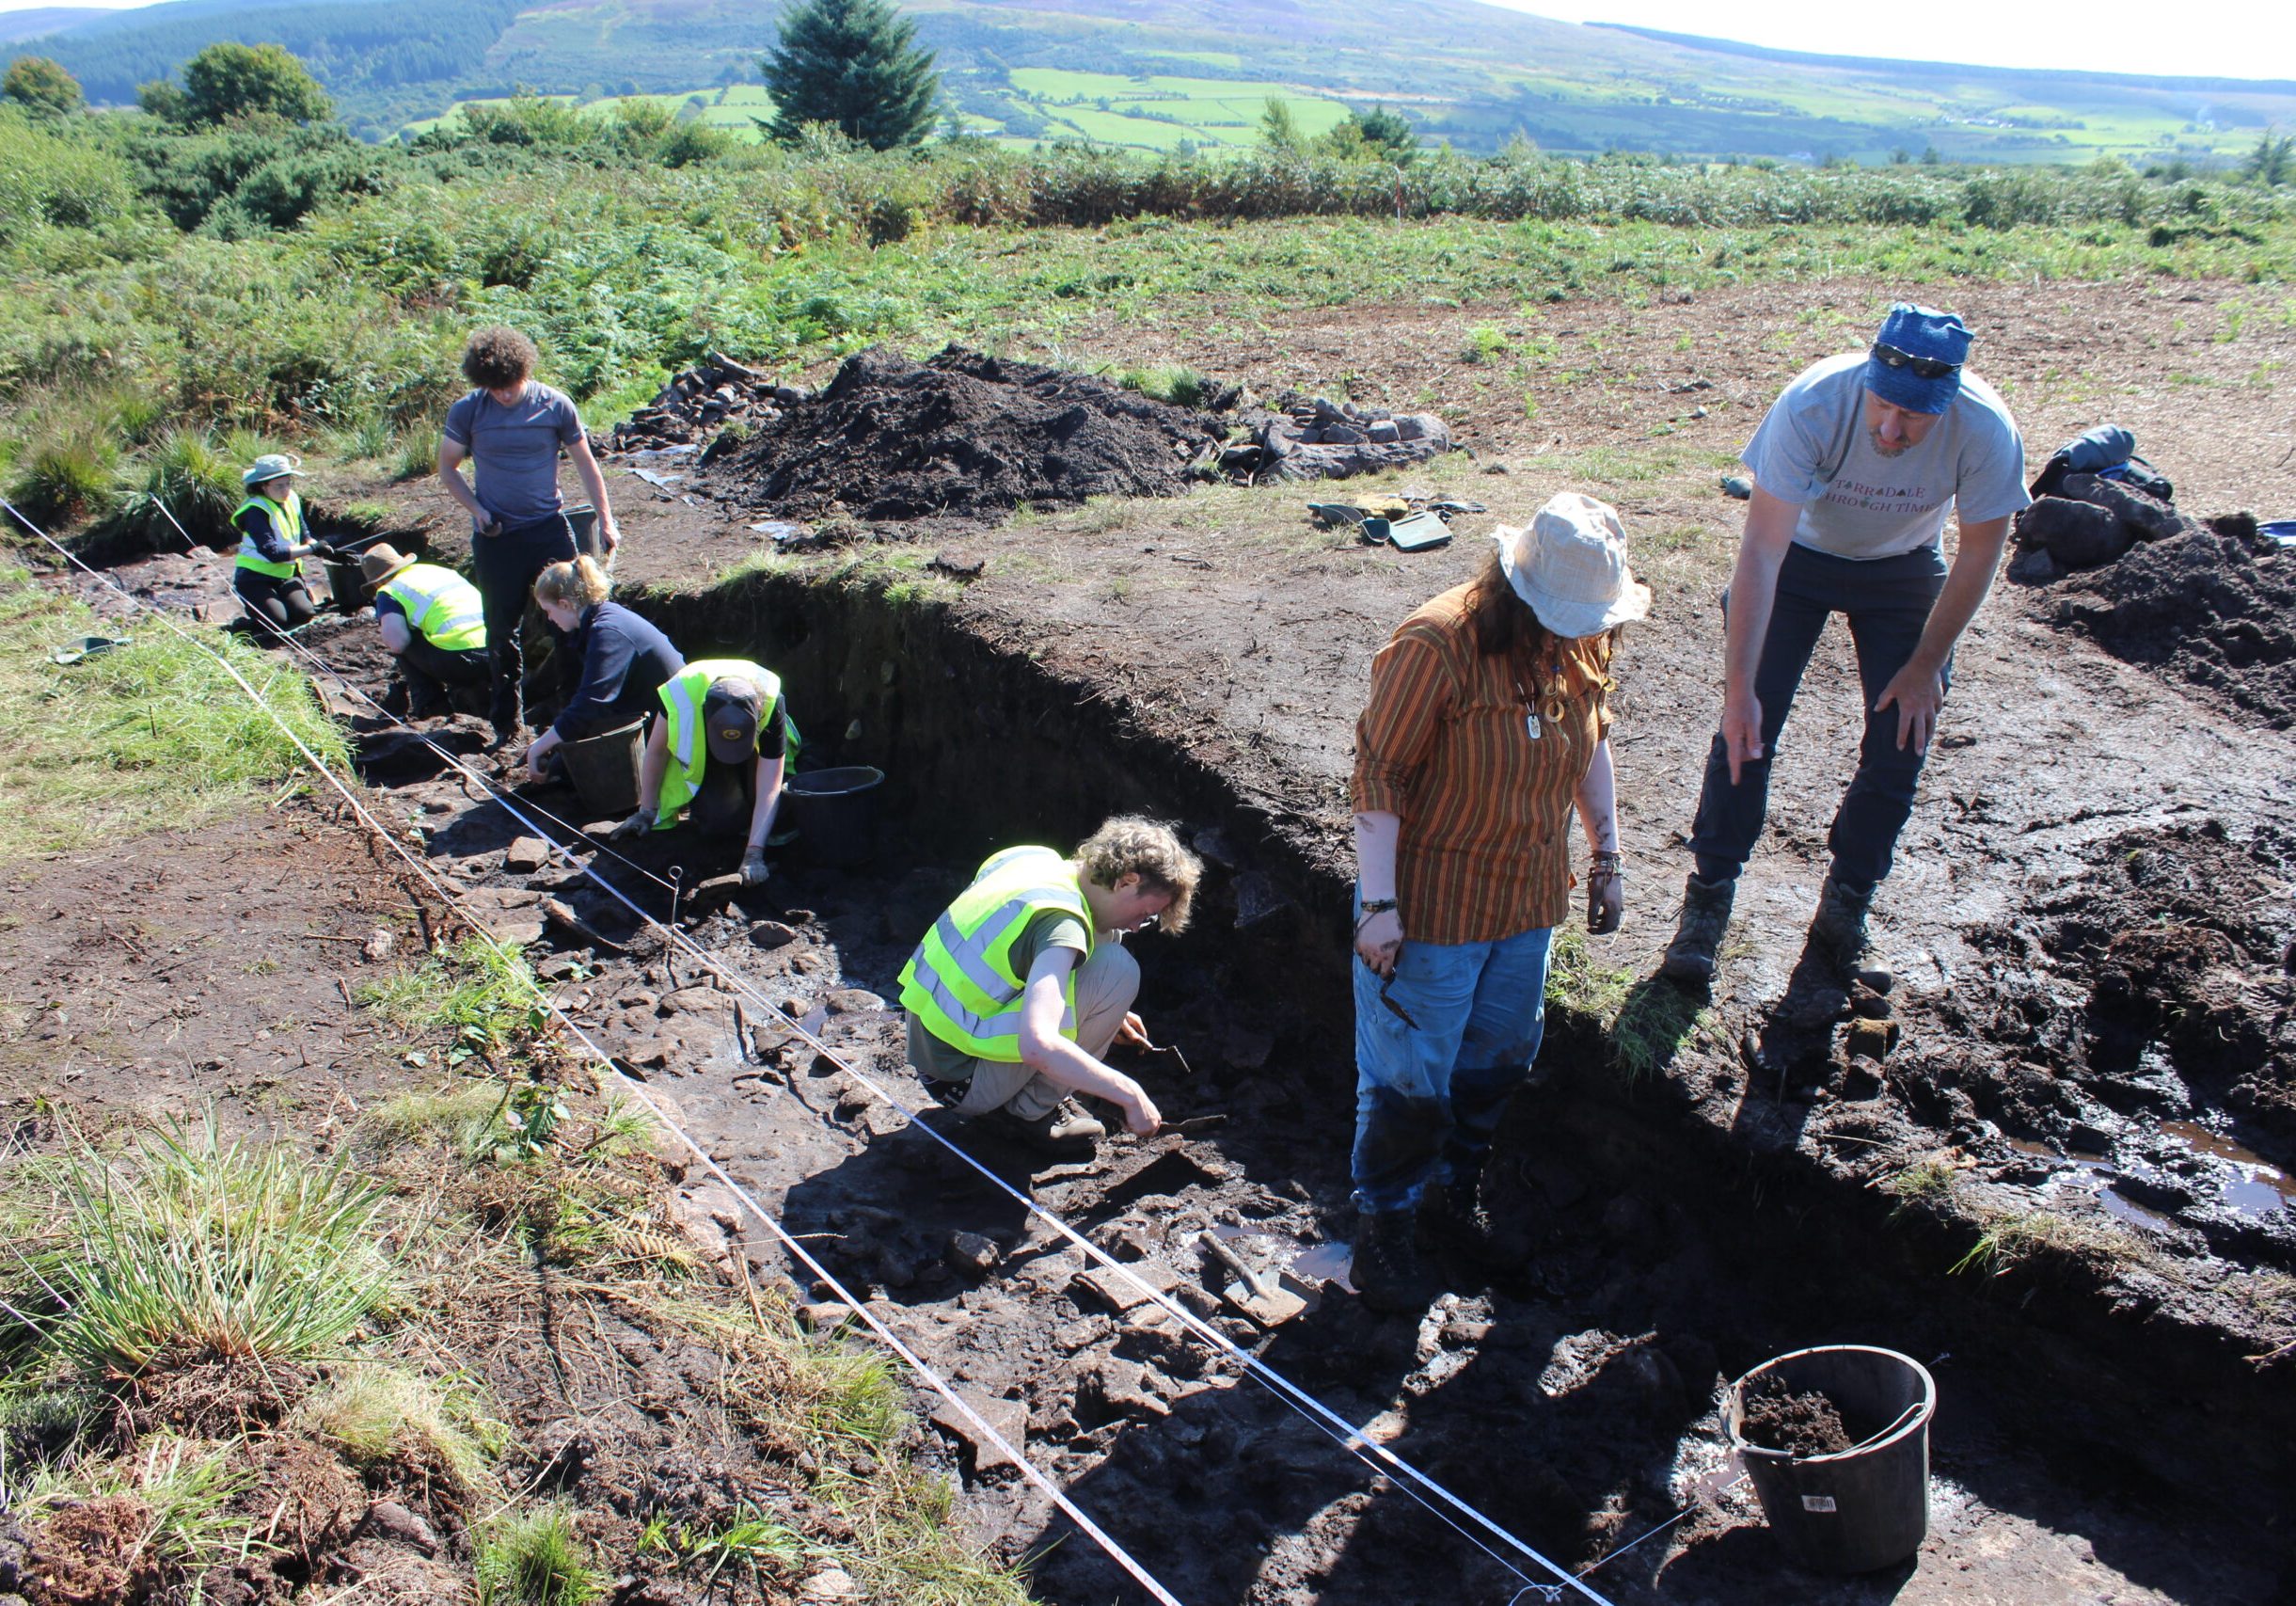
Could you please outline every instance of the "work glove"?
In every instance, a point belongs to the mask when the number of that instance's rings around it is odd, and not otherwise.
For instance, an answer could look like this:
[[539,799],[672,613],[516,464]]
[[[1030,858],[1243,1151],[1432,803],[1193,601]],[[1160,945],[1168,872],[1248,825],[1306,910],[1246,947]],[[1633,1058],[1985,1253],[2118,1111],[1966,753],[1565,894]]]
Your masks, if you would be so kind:
[[657,812],[653,809],[640,807],[610,833],[610,840],[629,841],[641,838],[653,831],[657,822]]
[[771,871],[766,860],[764,847],[751,847],[745,854],[740,867],[740,876],[744,886],[754,887],[764,884],[769,878]]
[[1617,931],[1622,925],[1624,902],[1622,857],[1615,853],[1595,853],[1588,874],[1588,930],[1594,934],[1607,934]]
[[309,547],[309,550],[328,562],[342,562],[345,556],[337,547],[325,542],[312,542]]

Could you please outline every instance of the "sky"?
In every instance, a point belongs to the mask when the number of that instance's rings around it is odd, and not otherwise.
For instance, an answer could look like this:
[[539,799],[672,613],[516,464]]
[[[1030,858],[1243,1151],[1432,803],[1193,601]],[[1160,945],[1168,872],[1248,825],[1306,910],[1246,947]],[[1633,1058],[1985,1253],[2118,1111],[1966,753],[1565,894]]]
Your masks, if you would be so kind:
[[[1800,51],[1989,65],[2051,65],[2062,68],[2175,75],[2296,79],[2296,27],[2283,0],[2186,0],[2170,7],[2154,0],[2090,0],[2077,8],[2035,5],[2024,0],[1921,0],[1908,5],[1843,4],[1841,0],[1765,0],[1759,5],[1724,8],[1708,0],[1486,0],[1514,9],[1569,22],[1613,22]],[[50,3],[118,7],[146,4],[151,0],[45,0]],[[31,8],[24,0],[0,0],[0,12]],[[1310,8],[1354,0],[1305,0]]]

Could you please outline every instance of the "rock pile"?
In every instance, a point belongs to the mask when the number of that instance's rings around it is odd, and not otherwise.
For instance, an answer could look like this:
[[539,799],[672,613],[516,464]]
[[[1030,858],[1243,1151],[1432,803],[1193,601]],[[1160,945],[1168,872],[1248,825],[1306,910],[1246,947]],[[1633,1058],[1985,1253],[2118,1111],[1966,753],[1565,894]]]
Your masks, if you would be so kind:
[[779,424],[785,410],[809,399],[806,390],[783,385],[720,353],[712,353],[703,364],[676,374],[647,405],[613,427],[609,449],[623,452],[694,444],[730,423],[770,427]]
[[1345,477],[1424,461],[1452,447],[1447,425],[1435,414],[1401,414],[1384,409],[1289,393],[1278,399],[1275,411],[1246,419],[1253,437],[1222,453],[1221,469],[1238,476],[1299,481]]
[[841,513],[870,520],[997,517],[1021,504],[1076,502],[1100,494],[1131,497],[1177,495],[1215,462],[1226,431],[1215,419],[1082,375],[952,346],[922,365],[886,348],[873,348],[849,358],[819,394],[786,406],[778,425],[740,439],[722,434],[702,456],[722,490],[779,516],[815,517]]

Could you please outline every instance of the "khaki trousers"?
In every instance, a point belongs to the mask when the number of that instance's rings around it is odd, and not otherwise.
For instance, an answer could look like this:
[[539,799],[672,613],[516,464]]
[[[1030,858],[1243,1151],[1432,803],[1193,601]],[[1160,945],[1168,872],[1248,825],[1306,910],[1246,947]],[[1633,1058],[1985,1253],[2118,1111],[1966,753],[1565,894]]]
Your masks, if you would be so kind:
[[[1114,937],[1102,937],[1076,974],[1077,1044],[1095,1058],[1104,1056],[1137,995],[1140,975],[1137,960]],[[973,1059],[973,1074],[962,1083],[963,1094],[953,1106],[960,1117],[973,1118],[1003,1109],[1021,1120],[1037,1120],[1057,1107],[1067,1089],[1022,1063]],[[912,1015],[908,1026],[911,1035],[926,1030]]]

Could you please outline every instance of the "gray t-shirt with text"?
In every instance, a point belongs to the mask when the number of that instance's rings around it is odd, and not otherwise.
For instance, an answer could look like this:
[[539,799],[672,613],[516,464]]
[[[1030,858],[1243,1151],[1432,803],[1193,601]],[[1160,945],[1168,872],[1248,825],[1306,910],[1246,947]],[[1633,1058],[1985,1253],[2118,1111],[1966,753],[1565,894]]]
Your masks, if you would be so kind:
[[1892,458],[1877,452],[1865,424],[1864,353],[1851,353],[1821,361],[1802,373],[1782,391],[1740,458],[1766,493],[1800,506],[1795,543],[1837,556],[1871,561],[1940,546],[1949,506],[1966,526],[2012,515],[2028,505],[2022,444],[2013,419],[1999,395],[1976,375],[1965,374],[1957,398],[1920,442]]
[[465,448],[474,463],[474,492],[482,506],[508,528],[548,518],[562,510],[557,473],[560,449],[582,437],[582,425],[574,404],[562,390],[530,380],[518,403],[506,408],[484,390],[474,390],[452,405],[444,422],[444,437]]

